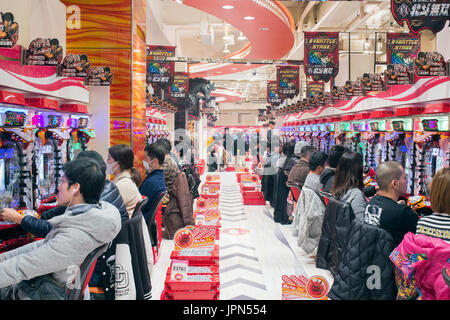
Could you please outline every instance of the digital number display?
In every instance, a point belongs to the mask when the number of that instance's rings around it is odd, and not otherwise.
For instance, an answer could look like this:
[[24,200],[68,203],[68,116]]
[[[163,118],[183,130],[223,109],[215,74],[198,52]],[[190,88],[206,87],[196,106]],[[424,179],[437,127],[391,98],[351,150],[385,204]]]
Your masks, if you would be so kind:
[[5,114],[6,118],[5,119],[5,126],[23,126],[25,125],[26,117],[26,113],[22,112],[8,111]]
[[427,120],[422,120],[423,129],[426,131],[438,131],[438,120],[436,119],[425,119]]
[[379,123],[377,122],[371,122],[370,125],[372,131],[379,131]]
[[402,121],[393,121],[393,123],[392,123],[394,131],[404,131],[404,122]]
[[78,123],[77,127],[80,128],[86,128],[88,124],[88,118],[80,118],[78,119]]
[[57,115],[48,115],[48,127],[59,127],[61,126],[63,122],[63,118],[61,116]]
[[12,159],[14,156],[14,149],[10,148],[6,149],[2,148],[0,148],[0,159]]

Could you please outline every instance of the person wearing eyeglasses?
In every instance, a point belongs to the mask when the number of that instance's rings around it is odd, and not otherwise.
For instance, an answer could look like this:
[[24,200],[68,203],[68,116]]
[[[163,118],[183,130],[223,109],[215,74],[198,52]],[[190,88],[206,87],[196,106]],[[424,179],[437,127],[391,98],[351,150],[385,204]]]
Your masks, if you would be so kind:
[[[59,205],[67,207],[64,213],[49,220],[52,226],[51,230],[43,240],[34,242],[0,255],[0,300],[63,300],[67,298],[68,289],[77,275],[79,267],[90,253],[99,247],[113,240],[121,230],[121,219],[119,211],[115,206],[107,202],[100,201],[100,197],[104,188],[106,177],[104,172],[96,161],[84,158],[74,160],[66,164],[63,169],[64,175],[58,189],[57,199]],[[2,216],[6,215],[14,209],[4,208],[1,212]]]

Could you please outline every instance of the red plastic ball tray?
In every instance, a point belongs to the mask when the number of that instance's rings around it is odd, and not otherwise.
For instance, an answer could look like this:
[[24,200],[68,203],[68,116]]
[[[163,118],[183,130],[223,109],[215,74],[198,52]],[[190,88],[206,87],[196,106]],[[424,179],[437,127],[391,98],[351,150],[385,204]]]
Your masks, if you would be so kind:
[[188,277],[192,276],[193,278],[197,275],[204,278],[208,278],[210,281],[177,281],[171,279],[171,274],[167,273],[165,283],[166,288],[172,291],[209,291],[218,289],[220,286],[220,278],[218,274],[187,274]]
[[162,292],[161,296],[161,300],[219,300],[220,296],[220,292],[219,290],[207,291],[171,291],[167,289],[166,289]]
[[200,195],[201,197],[206,199],[213,198],[219,198],[219,194],[218,193],[216,194],[202,194]]
[[214,249],[213,249],[209,251],[209,255],[201,256],[187,255],[183,255],[183,254],[182,250],[173,250],[169,259],[186,260],[190,263],[188,264],[194,266],[198,266],[211,265],[218,264],[219,258],[219,246],[215,244]]

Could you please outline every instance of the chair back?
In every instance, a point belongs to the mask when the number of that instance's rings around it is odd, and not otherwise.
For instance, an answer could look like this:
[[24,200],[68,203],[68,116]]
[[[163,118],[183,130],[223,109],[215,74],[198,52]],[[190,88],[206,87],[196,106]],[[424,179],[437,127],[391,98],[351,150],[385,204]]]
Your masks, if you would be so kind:
[[302,189],[300,185],[292,182],[287,181],[289,182],[286,182],[286,186],[290,188],[290,190],[295,202],[298,202],[299,197]]
[[146,204],[148,200],[147,197],[143,196],[142,195],[142,199],[137,203],[133,212],[133,217],[143,211],[142,210],[142,209]]
[[76,276],[71,288],[69,290],[67,300],[82,300],[84,292],[88,284],[93,273],[97,258],[104,253],[105,253],[110,244],[110,242],[101,246],[94,250],[89,254],[81,265],[79,272]]
[[[152,246],[157,246],[158,240],[156,229],[153,226],[155,223],[156,216],[159,210],[161,210],[162,204],[162,202],[167,193],[166,191],[161,191],[156,200],[155,206],[151,214],[146,222],[150,235]],[[153,231],[153,233],[151,229],[155,229]]]

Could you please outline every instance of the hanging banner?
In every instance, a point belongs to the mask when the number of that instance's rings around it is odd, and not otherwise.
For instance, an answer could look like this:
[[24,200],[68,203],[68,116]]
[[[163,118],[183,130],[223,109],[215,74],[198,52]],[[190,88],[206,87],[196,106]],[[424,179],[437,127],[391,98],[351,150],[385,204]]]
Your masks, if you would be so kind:
[[414,72],[415,77],[415,81],[421,78],[425,77],[442,76],[446,76],[446,63],[441,53],[435,52],[419,52],[418,57],[415,61]]
[[399,64],[407,66],[409,68],[413,68],[415,60],[420,49],[421,43],[421,38],[420,34],[416,35],[412,34],[398,33],[387,33],[386,52],[387,50],[387,64]]
[[175,63],[172,61],[165,61],[167,57],[175,57],[175,46],[147,46],[147,84],[164,84],[166,85],[172,82],[175,70]]
[[274,106],[278,106],[280,103],[281,105],[282,99],[278,96],[278,92],[277,81],[267,81],[267,102],[272,105]]
[[327,83],[331,78],[335,78],[339,70],[339,33],[333,32],[304,32],[304,71],[307,77],[309,76],[313,78],[313,80],[321,80]]
[[19,34],[19,27],[18,23],[14,21],[14,16],[11,12],[1,13],[0,11],[0,47],[10,48],[14,47],[17,42]]
[[77,77],[86,78],[90,74],[91,70],[91,63],[86,55],[82,54],[83,55],[75,54],[68,54],[63,60],[58,69],[58,76],[67,77]]
[[169,92],[170,98],[175,99],[182,99],[186,98],[189,92],[189,73],[185,72],[175,72],[174,75],[173,81],[171,84]]
[[89,74],[85,79],[85,85],[90,86],[110,86],[113,80],[113,74],[110,69],[111,68],[106,66],[104,67],[96,67],[92,68]]
[[324,82],[322,81],[307,81],[307,97],[309,97],[312,95],[315,97],[317,97],[320,92],[323,94],[324,88]]
[[449,10],[450,8],[450,4],[449,0],[391,0],[391,12],[396,22],[402,27],[405,20],[411,32],[418,34],[421,30],[428,29],[435,33],[441,31],[444,27],[447,20],[450,20]]
[[282,100],[287,98],[291,99],[295,97],[295,96],[299,94],[299,66],[277,66],[277,91],[278,95]]
[[384,72],[384,80],[386,85],[386,89],[393,85],[403,85],[412,84],[412,76],[409,74],[411,73],[407,66],[400,64],[388,64],[386,69]]
[[52,39],[48,38],[37,38],[31,42],[28,49],[25,54],[25,64],[30,65],[54,66],[58,66],[61,62],[63,57],[63,48],[59,44],[59,40],[55,38]]

